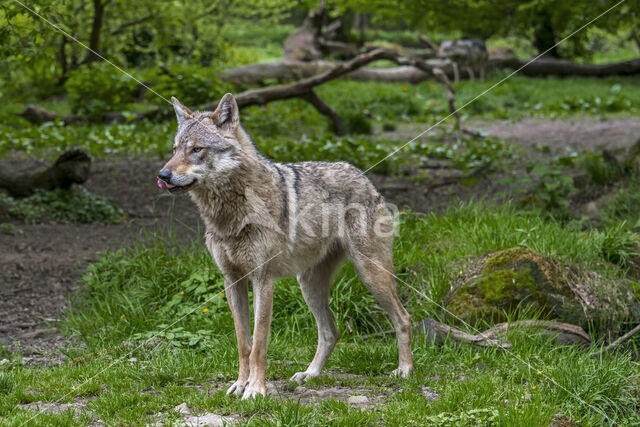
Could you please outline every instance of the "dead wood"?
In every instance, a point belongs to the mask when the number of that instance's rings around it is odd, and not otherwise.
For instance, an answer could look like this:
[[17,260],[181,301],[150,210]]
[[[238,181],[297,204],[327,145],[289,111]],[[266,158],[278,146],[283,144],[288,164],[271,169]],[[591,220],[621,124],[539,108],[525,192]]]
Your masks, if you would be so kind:
[[[448,338],[456,342],[471,344],[483,347],[496,347],[505,349],[511,347],[511,343],[506,338],[506,332],[521,328],[531,328],[544,335],[554,339],[559,345],[577,345],[585,347],[591,345],[591,340],[588,334],[579,326],[561,322],[538,320],[525,320],[498,324],[483,332],[474,335],[459,330],[451,326],[438,322],[429,318],[413,324],[414,333],[423,335],[430,341],[441,346]],[[384,336],[394,334],[394,329],[364,336],[365,339]]]
[[640,332],[640,324],[608,345],[607,347],[603,348],[603,352],[609,351],[614,349],[634,336]]
[[601,64],[582,64],[566,60],[545,57],[538,59],[527,65],[528,60],[522,60],[512,56],[506,56],[504,57],[494,57],[489,59],[488,68],[506,68],[516,70],[520,69],[519,74],[531,77],[559,76],[564,77],[576,76],[587,77],[599,77],[614,76],[635,75],[640,74],[640,59],[636,59],[617,63]]
[[86,152],[80,149],[73,149],[62,153],[53,164],[47,167],[23,173],[13,172],[5,169],[0,172],[0,188],[7,190],[10,195],[14,197],[25,197],[31,195],[37,190],[52,190],[58,188],[67,189],[73,184],[77,184],[85,182],[88,178],[90,173],[91,160]]

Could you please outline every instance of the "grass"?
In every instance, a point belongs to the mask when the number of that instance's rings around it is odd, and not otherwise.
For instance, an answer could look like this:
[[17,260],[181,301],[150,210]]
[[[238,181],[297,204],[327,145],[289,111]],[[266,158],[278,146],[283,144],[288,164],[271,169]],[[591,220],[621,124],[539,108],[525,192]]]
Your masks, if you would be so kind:
[[[309,388],[338,385],[362,388],[373,394],[385,393],[384,403],[376,409],[362,411],[332,398],[310,406],[270,397],[246,402],[225,395],[219,383],[234,380],[237,364],[233,326],[222,292],[221,276],[200,243],[180,250],[170,241],[151,234],[145,244],[105,254],[85,273],[83,297],[76,299],[61,328],[84,345],[66,348],[72,362],[52,368],[26,368],[15,354],[0,369],[0,423],[19,424],[28,420],[34,413],[16,407],[20,402],[88,400],[88,411],[38,416],[29,425],[84,424],[97,417],[110,425],[151,423],[161,418],[168,422],[178,418],[170,409],[183,402],[200,411],[239,415],[242,422],[251,425],[275,424],[306,425],[341,424],[442,425],[545,425],[558,413],[590,426],[608,422],[630,425],[638,421],[633,385],[639,372],[637,363],[625,353],[597,357],[598,346],[590,350],[557,346],[535,334],[513,333],[511,351],[456,345],[448,340],[441,348],[416,336],[413,346],[417,375],[405,381],[388,377],[398,360],[394,339],[362,339],[363,334],[389,328],[389,324],[348,264],[335,277],[331,305],[343,336],[328,364],[328,369],[362,376],[343,379],[325,376],[310,381]],[[584,232],[508,206],[472,204],[453,208],[443,214],[419,215],[409,213],[401,215],[394,251],[400,296],[415,320],[443,315],[441,309],[421,294],[440,304],[461,260],[495,250],[521,245],[607,275],[622,276],[625,270],[613,267],[601,255],[602,236],[597,232]],[[315,325],[293,278],[277,282],[267,378],[284,379],[305,368],[315,352]],[[439,399],[426,402],[420,388],[428,387],[439,394]]]
[[[239,422],[249,425],[547,425],[558,413],[583,425],[640,424],[637,411],[638,339],[631,340],[619,353],[600,355],[597,345],[588,350],[558,345],[534,333],[511,332],[509,352],[445,342],[441,347],[416,336],[413,342],[416,376],[405,381],[388,377],[397,362],[397,346],[392,338],[364,339],[364,335],[391,327],[348,263],[335,277],[331,303],[342,337],[328,363],[328,371],[360,375],[351,379],[327,375],[309,381],[308,387],[340,386],[361,388],[372,395],[386,396],[376,409],[362,411],[334,398],[312,405],[272,397],[246,401],[224,395],[224,383],[235,379],[238,364],[232,320],[224,298],[221,275],[200,243],[181,248],[170,238],[151,235],[136,246],[102,254],[100,260],[89,266],[82,280],[82,293],[73,296],[71,307],[58,327],[75,340],[64,349],[71,361],[56,367],[27,367],[20,363],[20,355],[0,349],[0,357],[8,360],[0,366],[0,425],[85,425],[98,419],[109,425],[139,425],[157,422],[174,423],[180,418],[172,408],[184,401],[197,411],[239,415]],[[608,278],[634,277],[630,266],[637,257],[640,202],[635,182],[629,179],[603,214],[603,229],[587,228],[584,221],[555,221],[540,210],[523,210],[513,205],[464,204],[435,215],[401,214],[394,250],[399,295],[415,321],[429,317],[444,319],[441,303],[466,259],[519,245]],[[327,131],[328,121],[299,99],[243,109],[243,122],[266,155],[280,161],[347,160],[364,169],[392,152],[403,140],[391,133],[377,135],[379,128],[394,129],[398,123],[434,123],[449,113],[441,86],[429,81],[414,85],[337,80],[318,88],[319,95],[361,133],[338,139]],[[640,107],[640,83],[634,78],[607,78],[529,79],[515,75],[463,109],[463,119],[516,119],[524,117],[636,116]],[[24,107],[25,98],[13,103],[7,100],[0,110],[0,154],[53,155],[71,147],[84,147],[94,156],[124,155],[167,156],[175,128],[174,121],[62,126],[56,122],[34,127],[14,115]],[[305,368],[315,353],[316,326],[294,279],[277,281],[267,380],[282,380]],[[457,141],[415,141],[374,171],[386,174],[402,173],[402,166],[420,164],[432,158],[445,159],[463,172],[483,165],[498,171],[520,155],[509,145],[492,137]],[[231,65],[279,59],[281,45],[291,27],[250,25],[228,25],[226,37],[235,40],[227,59]],[[41,194],[26,204],[11,208],[28,220],[55,215],[78,222],[90,210],[82,200],[62,208],[56,195],[51,200]],[[456,104],[461,106],[506,76],[495,72],[484,81],[458,82]],[[85,410],[38,415],[17,405],[38,402],[87,402]],[[594,185],[610,185],[615,177],[598,156],[578,159]],[[65,115],[72,111],[68,99],[41,101],[41,105]],[[412,33],[379,32],[371,36],[384,42],[415,39]],[[593,58],[594,63],[621,57],[612,48]],[[426,401],[421,389],[425,386],[439,395],[435,400]],[[2,232],[20,234],[21,230],[3,226]],[[530,47],[517,45],[518,53],[528,54]],[[280,392],[291,392],[296,385],[285,384]],[[130,105],[132,111],[150,106]],[[550,197],[560,191],[547,188]]]

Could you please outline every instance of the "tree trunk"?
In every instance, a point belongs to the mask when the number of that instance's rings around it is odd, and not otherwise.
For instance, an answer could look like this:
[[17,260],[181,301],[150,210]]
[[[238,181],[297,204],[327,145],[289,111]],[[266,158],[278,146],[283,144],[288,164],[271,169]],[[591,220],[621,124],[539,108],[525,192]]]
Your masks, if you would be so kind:
[[539,54],[546,52],[546,55],[556,58],[560,58],[556,45],[556,36],[550,16],[547,10],[545,9],[537,13],[537,24],[534,33],[534,39],[533,43]]
[[88,64],[102,59],[98,55],[100,48],[100,40],[103,22],[104,11],[108,1],[102,2],[102,0],[93,0],[93,6],[94,12],[93,16],[91,34],[90,33],[89,49],[83,63]]

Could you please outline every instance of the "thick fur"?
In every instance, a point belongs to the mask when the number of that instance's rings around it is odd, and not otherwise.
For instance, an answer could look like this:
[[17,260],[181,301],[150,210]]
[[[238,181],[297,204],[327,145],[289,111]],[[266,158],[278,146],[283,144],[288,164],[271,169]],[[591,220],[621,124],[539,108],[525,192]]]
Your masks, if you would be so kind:
[[[338,332],[329,305],[331,277],[346,256],[350,259],[359,275],[392,321],[398,336],[399,364],[396,374],[406,378],[413,370],[410,337],[410,318],[397,296],[394,279],[391,247],[393,238],[392,217],[381,196],[361,171],[347,163],[310,162],[283,164],[275,163],[263,157],[239,123],[238,108],[233,95],[227,94],[222,98],[215,112],[193,112],[173,98],[179,125],[174,144],[174,153],[159,175],[174,192],[187,191],[199,209],[206,226],[205,242],[214,260],[224,275],[227,299],[233,315],[238,345],[239,367],[238,380],[229,388],[228,393],[243,394],[243,399],[265,394],[266,357],[272,312],[274,278],[296,274],[304,297],[316,320],[318,329],[318,345],[316,355],[306,371],[296,373],[292,379],[299,382],[320,374],[338,339]],[[254,299],[254,323],[252,344],[247,280],[252,282]]]

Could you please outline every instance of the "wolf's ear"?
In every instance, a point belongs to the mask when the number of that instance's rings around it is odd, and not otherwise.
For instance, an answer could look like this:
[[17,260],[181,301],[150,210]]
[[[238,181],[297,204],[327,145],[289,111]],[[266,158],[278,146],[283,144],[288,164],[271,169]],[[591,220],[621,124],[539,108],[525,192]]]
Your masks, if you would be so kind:
[[175,97],[170,97],[173,104],[179,126],[186,120],[192,117],[194,113],[190,109],[185,106]]
[[215,111],[213,112],[211,117],[214,123],[219,127],[232,131],[238,127],[239,123],[239,112],[236,100],[231,93],[226,93],[220,101]]

